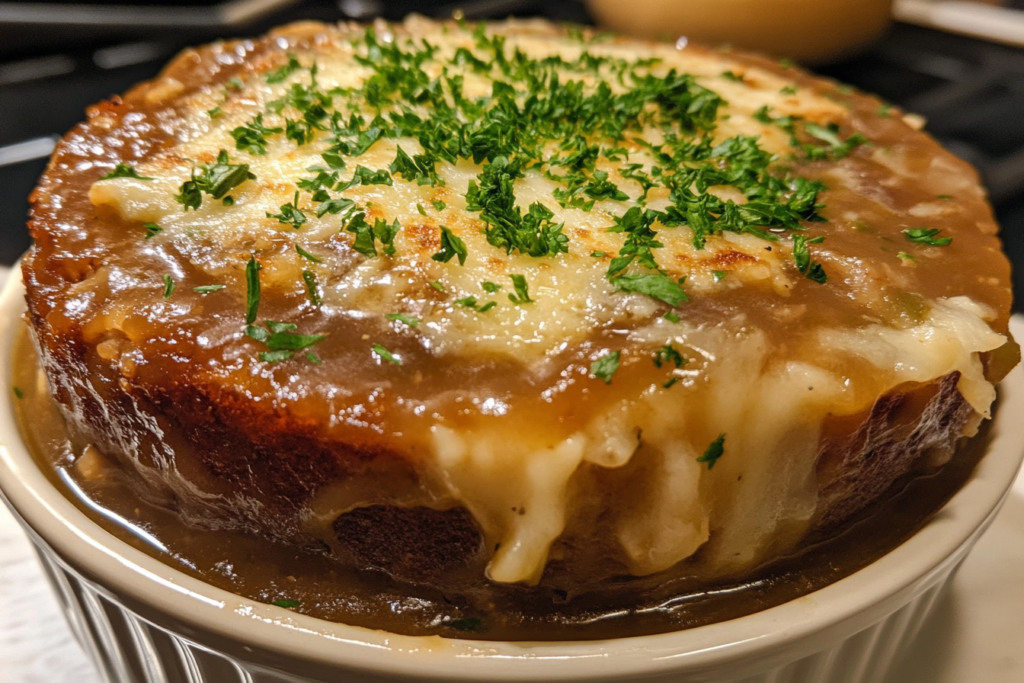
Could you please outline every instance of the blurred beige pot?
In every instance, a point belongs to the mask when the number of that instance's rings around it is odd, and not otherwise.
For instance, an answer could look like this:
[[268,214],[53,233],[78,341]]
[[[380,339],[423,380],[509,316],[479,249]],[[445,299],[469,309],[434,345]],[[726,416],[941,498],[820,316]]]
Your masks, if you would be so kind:
[[891,18],[893,0],[584,0],[600,26],[626,34],[650,39],[675,39],[681,36],[710,45],[727,44],[809,63],[826,62],[851,53],[875,39],[884,31]]

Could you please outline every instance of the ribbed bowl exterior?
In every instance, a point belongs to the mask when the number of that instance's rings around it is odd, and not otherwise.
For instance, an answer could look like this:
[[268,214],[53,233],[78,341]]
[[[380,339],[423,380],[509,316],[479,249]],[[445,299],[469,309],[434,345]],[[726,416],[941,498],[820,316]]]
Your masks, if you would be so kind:
[[[110,592],[84,578],[60,559],[40,538],[32,538],[44,570],[75,636],[108,683],[341,683],[371,681],[365,672],[334,670],[328,678],[313,678],[286,672],[302,668],[302,662],[281,662],[283,669],[273,668],[220,652],[168,627],[143,618],[118,601]],[[931,585],[918,587],[921,592],[877,623],[814,654],[780,664],[753,675],[735,677],[726,668],[692,675],[675,673],[643,678],[644,682],[757,683],[877,683],[883,680],[888,669],[910,645],[973,543],[973,538],[944,573],[932,577]]]

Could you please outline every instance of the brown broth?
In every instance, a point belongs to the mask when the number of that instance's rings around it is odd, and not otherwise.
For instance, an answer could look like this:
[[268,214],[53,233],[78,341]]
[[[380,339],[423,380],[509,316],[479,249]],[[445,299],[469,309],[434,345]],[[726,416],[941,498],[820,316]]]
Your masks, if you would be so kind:
[[808,540],[798,552],[770,563],[745,576],[713,581],[687,573],[687,563],[648,577],[623,577],[606,580],[578,593],[481,581],[452,596],[437,588],[400,582],[381,572],[348,568],[323,548],[298,548],[237,531],[191,528],[172,509],[139,497],[144,488],[88,444],[74,443],[39,370],[36,355],[27,333],[21,332],[16,348],[15,383],[23,395],[15,407],[26,444],[48,479],[86,515],[112,535],[173,568],[219,588],[260,602],[297,601],[296,611],[322,619],[406,634],[501,640],[581,640],[633,636],[674,631],[737,618],[787,602],[842,579],[891,551],[919,529],[968,479],[987,447],[989,422],[977,437],[963,442],[951,461],[937,472],[900,479],[885,497],[835,535]]

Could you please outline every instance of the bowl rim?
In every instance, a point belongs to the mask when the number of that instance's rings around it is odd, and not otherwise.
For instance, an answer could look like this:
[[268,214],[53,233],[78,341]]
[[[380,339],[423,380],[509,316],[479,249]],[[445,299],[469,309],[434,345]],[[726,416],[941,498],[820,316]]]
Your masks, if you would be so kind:
[[[989,450],[963,488],[919,532],[882,558],[849,576],[801,598],[741,618],[677,632],[599,641],[495,642],[407,636],[326,621],[234,595],[185,574],[112,536],[75,507],[36,466],[21,439],[15,418],[12,385],[13,343],[24,321],[25,302],[19,262],[10,273],[0,295],[0,457],[0,494],[26,527],[65,562],[91,577],[108,593],[119,594],[183,625],[239,643],[247,652],[263,650],[281,657],[341,668],[425,680],[535,680],[539,674],[550,680],[597,680],[672,672],[709,672],[726,664],[762,668],[767,658],[780,665],[821,650],[876,623],[930,587],[958,562],[991,522],[1008,493],[1024,456],[1024,421],[1010,418],[1024,413],[1024,367],[1018,365],[1000,384],[1001,407],[995,418]],[[1024,317],[1010,321],[1018,335],[1024,335]]]

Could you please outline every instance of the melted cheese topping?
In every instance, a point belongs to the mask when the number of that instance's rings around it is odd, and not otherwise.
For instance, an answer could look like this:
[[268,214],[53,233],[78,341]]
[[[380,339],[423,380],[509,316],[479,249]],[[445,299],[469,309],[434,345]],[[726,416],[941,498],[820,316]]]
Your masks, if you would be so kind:
[[[596,165],[630,197],[627,201],[599,200],[591,211],[560,207],[551,194],[562,185],[531,169],[515,185],[516,204],[524,211],[536,201],[549,208],[570,238],[569,253],[555,258],[534,258],[516,253],[509,255],[487,243],[479,215],[465,211],[467,186],[482,170],[470,161],[437,164],[444,186],[418,185],[395,176],[393,186],[369,185],[346,190],[342,195],[370,207],[369,215],[401,223],[394,257],[367,259],[340,277],[329,242],[354,237],[342,232],[342,216],[316,217],[306,192],[299,199],[308,221],[298,230],[266,216],[293,199],[297,180],[314,175],[305,169],[324,163],[319,154],[329,148],[330,131],[319,131],[314,141],[300,147],[280,134],[268,136],[265,156],[237,152],[230,132],[262,113],[266,127],[284,127],[294,112],[268,112],[267,104],[283,97],[293,83],[309,84],[309,71],[304,69],[278,84],[254,77],[225,102],[219,89],[193,97],[186,139],[136,169],[153,181],[119,178],[95,182],[90,194],[93,204],[112,206],[125,220],[156,223],[164,229],[155,239],[199,256],[212,279],[220,281],[233,274],[238,253],[283,240],[292,241],[324,259],[323,265],[307,263],[292,250],[263,264],[265,277],[294,288],[303,267],[315,271],[324,283],[324,306],[379,315],[403,310],[422,319],[434,353],[495,354],[535,362],[597,326],[642,313],[649,302],[635,296],[625,305],[604,276],[609,260],[623,245],[624,235],[605,231],[642,195],[641,184],[616,174],[626,162],[601,158]],[[768,105],[776,116],[797,116],[824,123],[840,116],[844,109],[838,103],[802,89],[796,96],[781,93],[790,82],[762,69],[744,66],[727,58],[654,45],[641,50],[631,43],[583,46],[572,40],[514,34],[508,37],[508,50],[519,49],[537,60],[554,54],[573,62],[586,49],[593,55],[629,60],[656,57],[662,61],[651,72],[661,76],[674,69],[691,75],[729,103],[720,109],[714,142],[740,135],[757,137],[761,148],[779,155],[789,153],[788,134],[753,117],[756,111]],[[789,248],[765,249],[770,244],[754,236],[729,233],[710,239],[707,249],[695,250],[688,227],[660,231],[659,263],[674,277],[687,277],[686,289],[694,295],[760,281],[782,294],[793,284]],[[232,190],[233,207],[207,198],[197,211],[184,211],[174,197],[196,163],[211,163],[222,148],[249,165],[257,179]],[[323,90],[360,86],[374,71],[352,59],[356,49],[343,42],[329,55],[302,56],[301,62],[318,64],[317,82]],[[457,70],[447,63],[458,48],[475,49],[470,33],[449,31],[430,23],[411,22],[411,37],[438,46],[437,59],[424,67],[430,77]],[[342,179],[350,179],[357,164],[373,170],[387,169],[400,145],[410,156],[423,151],[416,139],[382,139],[357,159],[350,160]],[[467,244],[466,264],[432,262],[429,257],[440,249],[440,225],[448,227]],[[435,305],[423,290],[431,281],[443,284],[452,301],[471,296],[483,304],[494,299],[499,305],[482,315],[462,305]],[[534,305],[512,306],[505,295],[512,292],[511,274],[525,275]],[[465,97],[490,95],[491,81],[464,67]],[[627,138],[628,163],[656,164],[649,150]],[[655,187],[647,206],[658,211],[668,206],[667,189]],[[494,297],[480,288],[484,280],[504,286]],[[221,258],[207,258],[206,245],[219,244]],[[641,136],[654,143],[662,134],[651,127]],[[720,192],[743,203],[743,196],[729,187]],[[212,120],[206,111],[219,106],[222,113]],[[743,73],[743,83],[731,79],[724,73]],[[619,93],[625,88],[609,77],[612,88]],[[435,210],[433,201],[443,201],[447,208]]]
[[[815,336],[793,340],[785,353],[743,315],[730,315],[714,324],[684,321],[675,325],[655,316],[661,304],[648,296],[618,293],[605,275],[626,236],[605,230],[643,195],[640,183],[617,175],[626,160],[599,159],[595,170],[606,171],[628,200],[598,199],[591,210],[561,207],[552,194],[562,186],[534,168],[515,183],[515,202],[524,212],[536,201],[548,207],[569,238],[569,253],[536,258],[489,245],[479,213],[468,211],[465,195],[483,167],[468,160],[437,164],[441,185],[422,185],[395,176],[393,185],[365,185],[343,190],[373,218],[400,222],[393,255],[354,259],[341,215],[317,217],[308,192],[298,196],[306,221],[296,229],[275,218],[332,143],[328,130],[301,146],[279,134],[266,136],[266,154],[238,152],[231,132],[262,113],[266,127],[283,127],[293,112],[267,108],[296,84],[308,84],[314,60],[318,87],[339,92],[360,87],[375,71],[357,60],[354,42],[337,38],[311,50],[294,49],[302,67],[276,84],[256,75],[234,89],[208,87],[188,95],[179,141],[135,167],[149,181],[126,177],[100,180],[91,187],[90,200],[131,222],[153,222],[162,228],[149,242],[154,250],[174,249],[215,282],[239,284],[248,254],[261,251],[263,290],[302,291],[301,270],[311,270],[322,288],[322,312],[374,318],[398,312],[417,317],[422,346],[437,357],[512,360],[540,378],[559,372],[558,354],[598,329],[620,329],[623,342],[645,350],[671,343],[688,361],[670,375],[678,382],[671,391],[646,383],[584,425],[562,435],[499,419],[508,409],[496,398],[472,397],[482,417],[457,425],[438,416],[422,443],[438,501],[455,501],[472,511],[494,552],[488,575],[498,582],[536,582],[581,500],[604,500],[630,571],[639,575],[661,571],[705,548],[700,560],[717,572],[750,566],[799,539],[813,521],[817,500],[815,473],[822,424],[828,416],[856,414],[904,382],[926,382],[959,370],[961,392],[978,413],[986,416],[994,395],[977,356],[1006,342],[985,323],[992,313],[963,297],[924,301],[908,322],[819,330]],[[845,116],[842,105],[769,71],[723,54],[621,42],[583,46],[574,40],[510,30],[505,47],[538,59],[553,55],[575,61],[584,52],[628,60],[657,57],[650,73],[684,72],[724,99],[714,133],[715,143],[740,135],[756,137],[761,148],[782,158],[794,151],[788,133],[754,115],[767,105],[775,117],[792,116],[823,125]],[[752,289],[784,299],[803,277],[793,265],[792,242],[729,232],[710,236],[704,249],[695,248],[688,226],[658,231],[657,262],[674,279],[683,277],[691,298]],[[430,77],[462,75],[466,98],[486,97],[493,87],[491,79],[449,62],[459,48],[475,49],[471,33],[413,19],[398,33],[380,32],[382,42],[424,40],[437,47],[437,57],[422,66]],[[198,164],[212,164],[223,149],[257,176],[232,190],[232,207],[205,195],[198,210],[183,211],[175,196]],[[357,164],[372,170],[388,169],[400,145],[411,156],[424,150],[415,138],[380,139],[340,174],[350,179]],[[311,507],[323,520],[372,501],[345,487],[324,492]],[[624,142],[629,161],[649,170],[659,162],[644,141],[658,145],[664,134],[652,126]],[[836,258],[832,265],[869,298],[878,295],[878,274],[866,265]],[[441,248],[441,225],[465,241],[466,263],[431,259]],[[725,435],[726,455],[712,467],[697,460],[720,433]],[[533,304],[512,304],[512,274],[525,276]],[[619,472],[612,494],[594,482],[594,470]],[[646,205],[659,211],[670,204],[666,188],[654,188]],[[180,89],[166,79],[149,97],[176,98]],[[465,297],[498,304],[484,313],[455,302]],[[711,191],[742,205],[747,199],[729,186]],[[123,326],[123,316],[96,323],[104,329]],[[836,169],[840,182],[858,182],[850,170]],[[922,216],[944,210],[940,204],[921,204]],[[319,258],[319,264],[301,258],[294,244]],[[599,75],[566,74],[593,85]],[[625,86],[605,74],[610,87],[619,93]],[[484,290],[483,281],[503,286],[497,293]],[[775,315],[804,315],[801,307]],[[878,370],[865,380],[864,364]],[[447,294],[440,301],[431,283]]]

